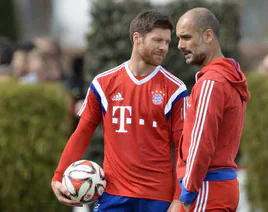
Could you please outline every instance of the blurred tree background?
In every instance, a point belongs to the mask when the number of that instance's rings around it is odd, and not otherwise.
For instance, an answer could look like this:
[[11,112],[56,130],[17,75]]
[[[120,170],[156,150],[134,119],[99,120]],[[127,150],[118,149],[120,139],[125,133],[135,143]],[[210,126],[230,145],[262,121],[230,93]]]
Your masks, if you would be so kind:
[[[246,119],[245,126],[243,132],[241,144],[241,149],[243,157],[247,172],[247,181],[246,186],[247,194],[252,206],[251,211],[268,211],[268,182],[267,178],[268,174],[268,144],[267,140],[268,134],[267,128],[268,124],[268,120],[265,114],[268,114],[268,107],[265,106],[268,104],[268,96],[266,95],[268,90],[268,76],[256,73],[251,73],[248,77],[248,83],[249,89],[251,93],[251,98],[249,102],[248,102]],[[263,210],[257,210],[261,208]]]
[[12,40],[13,41],[17,41],[19,36],[18,35],[18,27],[16,17],[15,9],[13,0],[5,1],[1,0],[3,1],[0,1],[0,37],[5,36]]

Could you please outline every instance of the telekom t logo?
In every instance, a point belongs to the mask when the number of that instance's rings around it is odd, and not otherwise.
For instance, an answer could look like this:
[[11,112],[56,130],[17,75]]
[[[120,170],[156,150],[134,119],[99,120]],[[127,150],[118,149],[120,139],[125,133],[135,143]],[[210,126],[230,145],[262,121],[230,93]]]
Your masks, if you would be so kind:
[[[121,133],[125,133],[128,132],[125,128],[125,123],[127,124],[131,124],[131,118],[125,118],[125,114],[128,112],[131,117],[132,115],[132,107],[130,106],[115,106],[113,107],[113,111],[112,115],[114,116],[116,111],[119,109],[120,114],[119,118],[120,122],[119,125],[119,129],[115,131]],[[118,118],[112,118],[112,123],[114,124],[118,124]]]

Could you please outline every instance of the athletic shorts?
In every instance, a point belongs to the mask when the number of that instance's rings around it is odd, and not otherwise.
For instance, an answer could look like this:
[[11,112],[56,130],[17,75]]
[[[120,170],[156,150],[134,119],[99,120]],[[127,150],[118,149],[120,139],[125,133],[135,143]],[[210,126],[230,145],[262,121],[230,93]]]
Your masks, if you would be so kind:
[[[191,206],[189,212],[208,212],[206,211],[213,212],[235,212],[238,206],[239,200],[239,186],[238,181],[239,180],[235,179],[234,180],[214,181],[204,181],[202,182],[202,186],[198,193],[197,197]],[[181,203],[179,212],[184,212],[184,210],[182,205]]]
[[170,206],[170,202],[167,202],[158,200],[154,200],[139,198],[133,198],[121,196],[117,196],[105,193],[101,196],[101,197],[95,204],[93,210],[93,212],[166,212]]

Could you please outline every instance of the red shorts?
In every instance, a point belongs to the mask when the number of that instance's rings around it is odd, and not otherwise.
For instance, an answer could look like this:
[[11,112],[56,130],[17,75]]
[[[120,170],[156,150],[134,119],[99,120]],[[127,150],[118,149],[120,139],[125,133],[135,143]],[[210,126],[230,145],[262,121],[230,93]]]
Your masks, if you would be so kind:
[[[233,179],[235,180],[215,181],[204,181],[201,188],[198,193],[197,197],[191,206],[189,212],[205,212],[209,211],[214,212],[235,212],[237,208],[239,201],[239,184],[237,179]],[[179,212],[183,212],[185,211],[181,203]]]

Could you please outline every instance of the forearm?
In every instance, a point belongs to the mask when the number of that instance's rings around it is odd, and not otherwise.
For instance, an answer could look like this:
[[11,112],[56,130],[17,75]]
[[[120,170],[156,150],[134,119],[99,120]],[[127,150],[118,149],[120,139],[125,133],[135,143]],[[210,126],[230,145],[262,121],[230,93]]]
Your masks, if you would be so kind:
[[62,176],[66,168],[72,163],[80,159],[83,155],[86,149],[95,130],[97,126],[95,125],[90,124],[87,120],[81,118],[79,123],[75,131],[70,138],[67,143],[63,151],[57,168],[55,171],[52,181],[60,181],[61,183]]

